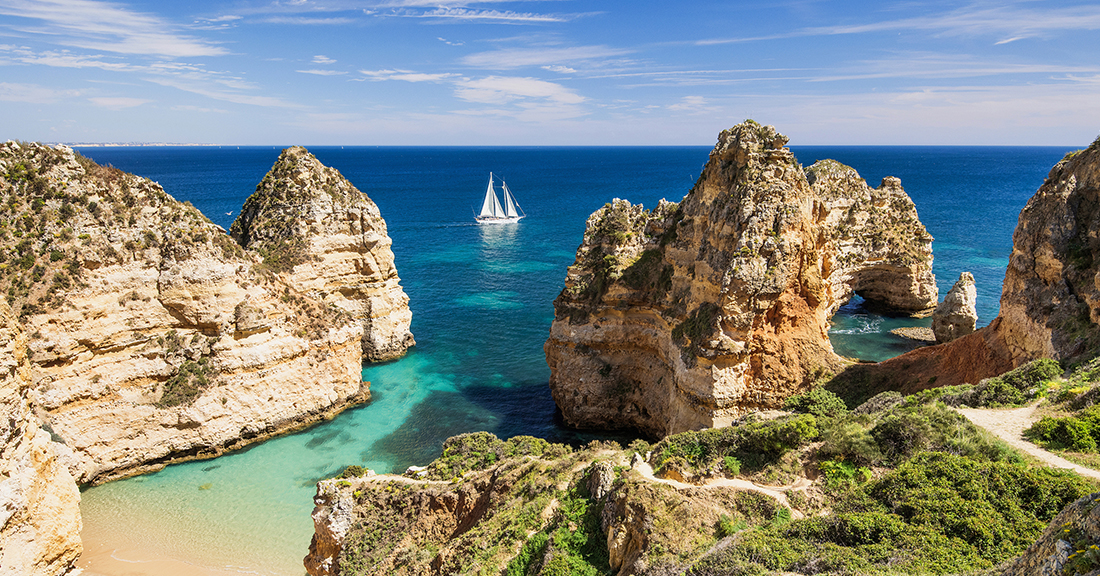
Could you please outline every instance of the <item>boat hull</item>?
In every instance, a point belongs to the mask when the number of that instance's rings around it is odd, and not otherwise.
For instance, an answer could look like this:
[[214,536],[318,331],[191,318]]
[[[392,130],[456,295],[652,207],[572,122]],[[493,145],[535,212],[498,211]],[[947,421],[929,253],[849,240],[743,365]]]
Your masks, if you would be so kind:
[[492,217],[475,217],[475,221],[479,224],[508,224],[515,223],[526,216],[520,216],[518,217],[506,217],[502,218]]

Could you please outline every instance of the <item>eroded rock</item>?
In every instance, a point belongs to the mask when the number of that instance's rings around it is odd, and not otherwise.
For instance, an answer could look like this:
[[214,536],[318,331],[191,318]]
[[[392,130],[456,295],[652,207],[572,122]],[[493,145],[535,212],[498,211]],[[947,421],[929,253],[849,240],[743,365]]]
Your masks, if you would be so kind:
[[73,455],[72,474],[78,483],[93,483],[157,469],[172,461],[212,456],[323,419],[369,397],[369,387],[361,381],[364,324],[274,269],[260,252],[245,250],[189,204],[178,202],[151,181],[94,163],[67,148],[9,143],[0,147],[0,190],[10,201],[0,207],[3,221],[19,223],[19,234],[7,234],[0,244],[10,264],[0,276],[0,288],[7,291],[29,338],[31,403]]
[[18,576],[55,576],[72,572],[76,561],[82,550],[80,539],[81,521],[79,507],[79,491],[59,453],[60,446],[52,441],[33,414],[29,400],[31,371],[26,346],[26,336],[18,326],[7,304],[0,301],[0,574]]
[[974,332],[977,320],[976,303],[976,285],[972,274],[964,271],[943,300],[936,308],[932,317],[932,330],[938,343],[948,342]]
[[914,206],[895,178],[886,178],[878,188],[870,188],[851,167],[825,160],[804,170],[785,146],[787,139],[773,128],[748,121],[722,133],[697,183],[678,205],[663,201],[650,212],[618,198],[589,217],[583,241],[555,304],[556,317],[544,348],[551,371],[550,387],[567,423],[575,426],[636,428],[658,437],[681,430],[724,425],[747,411],[778,406],[785,397],[807,388],[820,375],[839,370],[846,363],[833,352],[827,336],[828,318],[854,294],[896,310],[918,313],[936,306],[937,292],[931,270],[931,237],[920,223]]
[[274,270],[285,273],[284,278],[295,289],[358,320],[363,326],[363,358],[369,361],[390,360],[401,356],[415,343],[409,329],[411,318],[408,299],[400,285],[386,225],[376,205],[333,168],[325,166],[303,147],[292,147],[285,150],[245,204],[229,233],[246,248],[256,250],[265,256],[265,263]]

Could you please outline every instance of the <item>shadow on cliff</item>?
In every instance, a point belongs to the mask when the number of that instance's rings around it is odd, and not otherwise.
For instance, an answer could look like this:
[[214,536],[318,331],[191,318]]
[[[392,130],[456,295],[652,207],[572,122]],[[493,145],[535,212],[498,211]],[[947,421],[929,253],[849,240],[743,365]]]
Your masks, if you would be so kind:
[[835,376],[825,387],[842,397],[851,408],[881,392],[896,391],[907,395],[931,388],[964,384],[976,384],[982,379],[999,375],[1016,367],[1001,331],[1001,318],[998,317],[989,325],[971,334],[947,343],[919,348],[889,360],[877,363],[857,363],[848,367]]

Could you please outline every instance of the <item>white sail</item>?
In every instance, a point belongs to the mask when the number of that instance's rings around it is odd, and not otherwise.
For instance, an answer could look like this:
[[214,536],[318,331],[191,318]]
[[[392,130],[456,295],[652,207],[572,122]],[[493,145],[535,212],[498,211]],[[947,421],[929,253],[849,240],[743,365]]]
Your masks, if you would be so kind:
[[518,218],[519,214],[517,213],[515,203],[511,193],[506,184],[502,180],[502,185],[505,204],[505,216],[509,218]]
[[500,218],[504,217],[504,212],[494,191],[493,186],[493,177],[491,172],[486,193],[480,213],[478,217],[485,218]]
[[504,206],[502,207],[493,187],[493,174],[491,173],[480,213],[476,215],[475,220],[480,224],[503,224],[514,223],[525,217],[521,209],[505,183],[502,179],[502,187],[504,195]]

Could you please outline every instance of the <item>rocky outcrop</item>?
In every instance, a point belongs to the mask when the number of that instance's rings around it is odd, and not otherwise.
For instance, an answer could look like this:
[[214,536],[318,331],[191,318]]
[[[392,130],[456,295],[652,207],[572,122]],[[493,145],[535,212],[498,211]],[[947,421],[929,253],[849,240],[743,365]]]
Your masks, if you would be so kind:
[[964,271],[943,300],[936,308],[932,316],[932,330],[938,343],[948,342],[974,332],[977,320],[976,303],[976,285],[972,274]]
[[630,427],[658,437],[681,430],[724,425],[746,411],[779,405],[785,397],[805,389],[821,375],[839,370],[846,363],[833,352],[827,336],[828,319],[853,293],[894,310],[921,312],[936,306],[937,294],[931,270],[931,240],[896,178],[888,178],[872,190],[852,168],[827,160],[803,170],[785,145],[788,139],[773,128],[748,121],[722,133],[696,185],[678,205],[662,201],[652,212],[618,199],[593,214],[555,307],[556,316],[545,347],[554,398],[568,423],[580,427]]
[[257,250],[273,270],[283,272],[287,283],[296,290],[348,314],[363,324],[363,358],[369,361],[391,360],[400,356],[415,342],[409,329],[411,318],[407,297],[400,286],[385,222],[375,204],[334,169],[323,165],[303,147],[293,147],[285,150],[245,204],[229,232],[244,248]]
[[1096,281],[1100,274],[1100,138],[1086,149],[1069,153],[1051,169],[1045,181],[1021,212],[1013,238],[1013,247],[1002,290],[999,315],[988,326],[946,344],[918,349],[872,367],[855,367],[845,379],[874,383],[874,387],[864,387],[867,394],[890,388],[908,393],[935,386],[975,383],[1042,357],[1071,362],[1090,359],[1100,353],[1100,287]]
[[79,533],[81,528],[78,488],[58,454],[59,445],[51,441],[49,432],[42,429],[32,413],[28,397],[31,385],[25,333],[18,327],[7,303],[0,302],[0,576],[53,576],[72,572],[77,558],[82,550]]
[[1100,349],[1100,288],[1096,281],[1100,268],[1100,138],[1087,149],[1069,154],[1052,169],[1043,184],[1021,212],[1013,238],[1013,250],[1006,273],[1001,299],[999,332],[1017,365],[1042,356],[1063,359],[1095,355]]
[[0,270],[0,283],[29,337],[31,401],[39,417],[65,445],[76,482],[93,483],[156,469],[172,461],[210,456],[323,419],[370,396],[361,378],[363,323],[284,278],[260,253],[245,250],[188,204],[177,202],[151,181],[95,164],[68,149],[10,142],[0,147],[0,221],[5,222],[0,242],[4,265]]
[[1001,575],[1006,576],[1061,576],[1065,574],[1095,574],[1100,572],[1100,504],[1100,493],[1095,493],[1084,497],[1069,505],[1053,519],[1037,541],[1018,558],[1008,563]]

